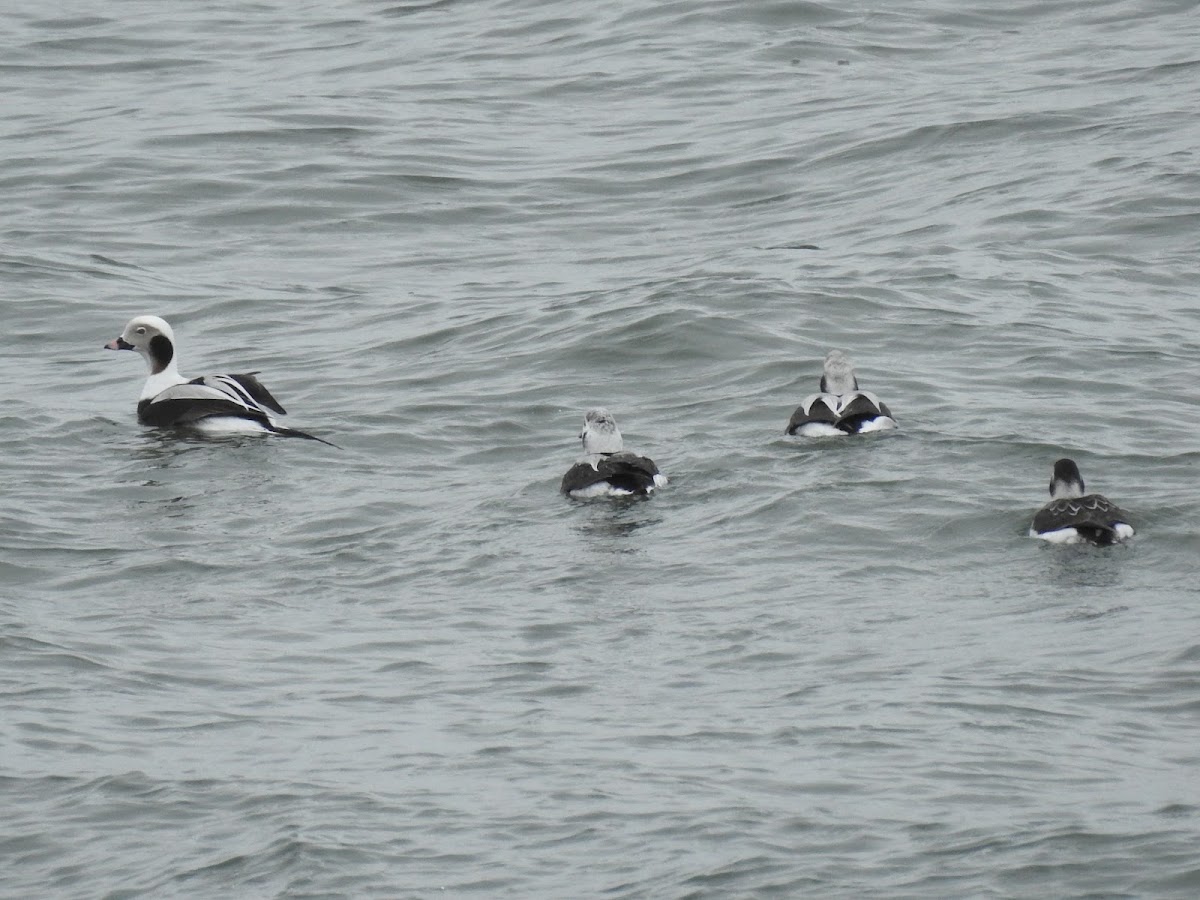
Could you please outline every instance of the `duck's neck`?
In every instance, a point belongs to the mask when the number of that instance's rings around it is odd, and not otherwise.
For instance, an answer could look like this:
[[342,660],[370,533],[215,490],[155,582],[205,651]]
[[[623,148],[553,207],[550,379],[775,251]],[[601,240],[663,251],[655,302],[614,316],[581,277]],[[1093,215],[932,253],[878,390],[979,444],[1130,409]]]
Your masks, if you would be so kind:
[[1051,486],[1050,494],[1052,500],[1077,499],[1084,496],[1084,486],[1082,482],[1078,481],[1062,479],[1056,479]]
[[149,376],[146,381],[139,399],[144,400],[152,398],[168,388],[180,384],[186,383],[187,379],[179,374],[175,361],[171,360],[162,370]]

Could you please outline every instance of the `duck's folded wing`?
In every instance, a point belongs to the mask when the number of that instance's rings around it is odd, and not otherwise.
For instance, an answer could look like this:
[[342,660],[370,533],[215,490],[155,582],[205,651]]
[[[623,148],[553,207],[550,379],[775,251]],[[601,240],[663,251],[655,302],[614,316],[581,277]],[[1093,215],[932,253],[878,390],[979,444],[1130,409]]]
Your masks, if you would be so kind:
[[256,406],[250,406],[230,394],[198,380],[170,387],[150,399],[141,401],[138,406],[138,416],[143,423],[154,426],[164,426],[185,424],[216,415],[230,415],[267,422],[268,418],[266,412]]
[[564,474],[560,487],[561,492],[568,494],[573,491],[585,489],[606,479],[595,466],[581,461],[573,466]]
[[195,379],[192,383],[204,384],[219,390],[247,403],[248,406],[256,406],[286,416],[286,411],[261,382],[255,376],[256,372],[244,374],[232,374],[210,375]]
[[1116,524],[1127,521],[1127,515],[1118,507],[1102,495],[1096,494],[1074,499],[1063,499],[1051,501],[1036,514],[1033,523],[1033,529],[1040,533],[1071,527],[1082,528],[1095,528],[1113,531]]
[[794,435],[803,426],[810,423],[825,423],[835,427],[838,421],[838,416],[836,412],[837,400],[833,395],[825,394],[815,394],[806,398],[792,415],[785,431],[789,435]]
[[652,459],[627,451],[621,451],[605,458],[599,465],[600,470],[604,472],[605,466],[610,467],[615,471],[622,471],[631,470],[641,472],[651,477],[660,473],[658,466]]
[[617,487],[637,493],[645,493],[656,486],[655,476],[661,473],[652,459],[626,451],[622,451],[606,457],[597,463],[597,468],[603,480]]
[[887,408],[876,396],[869,391],[856,391],[841,398],[841,407],[839,411],[842,419],[850,419],[857,415],[888,415]]
[[857,391],[842,398],[838,418],[838,427],[852,434],[862,429],[864,425],[868,425],[885,416],[892,419],[892,411],[874,395],[867,391]]
[[1036,513],[1032,525],[1032,529],[1039,533],[1055,531],[1072,525],[1078,510],[1077,504],[1070,500],[1055,500],[1047,504]]

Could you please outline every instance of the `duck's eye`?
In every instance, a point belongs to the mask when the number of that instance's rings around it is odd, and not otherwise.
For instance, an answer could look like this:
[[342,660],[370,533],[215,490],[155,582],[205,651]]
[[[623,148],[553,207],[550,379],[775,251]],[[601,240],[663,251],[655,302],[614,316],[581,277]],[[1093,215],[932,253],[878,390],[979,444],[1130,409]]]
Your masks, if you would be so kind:
[[142,335],[146,333],[146,329],[143,327],[139,327],[135,330],[137,334]]

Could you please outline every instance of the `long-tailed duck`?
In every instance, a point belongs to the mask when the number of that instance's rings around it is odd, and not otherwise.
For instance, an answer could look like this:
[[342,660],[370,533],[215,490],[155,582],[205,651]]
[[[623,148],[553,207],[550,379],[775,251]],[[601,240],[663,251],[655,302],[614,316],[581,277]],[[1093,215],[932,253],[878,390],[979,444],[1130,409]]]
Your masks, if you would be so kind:
[[1051,499],[1035,516],[1029,534],[1048,541],[1067,544],[1085,542],[1102,545],[1109,545],[1128,538],[1134,534],[1134,528],[1126,522],[1126,514],[1104,496],[1097,494],[1085,494],[1085,485],[1077,465],[1072,459],[1063,458],[1056,461],[1049,487]]
[[135,350],[147,361],[150,371],[139,399],[137,410],[139,421],[150,426],[187,426],[209,433],[256,432],[298,437],[331,443],[308,433],[278,425],[271,413],[283,415],[287,412],[252,373],[208,375],[189,380],[178,373],[173,331],[167,322],[156,316],[139,316],[129,322],[120,336],[104,345],[107,350]]
[[604,496],[647,495],[668,483],[667,477],[660,472],[654,460],[623,450],[623,439],[614,417],[604,407],[586,411],[581,437],[584,456],[564,474],[561,484],[561,491],[571,497],[581,499]]
[[793,413],[785,431],[786,435],[819,436],[837,436],[895,429],[897,424],[887,406],[873,393],[860,390],[852,363],[845,354],[837,350],[831,350],[825,358],[819,393],[807,397]]

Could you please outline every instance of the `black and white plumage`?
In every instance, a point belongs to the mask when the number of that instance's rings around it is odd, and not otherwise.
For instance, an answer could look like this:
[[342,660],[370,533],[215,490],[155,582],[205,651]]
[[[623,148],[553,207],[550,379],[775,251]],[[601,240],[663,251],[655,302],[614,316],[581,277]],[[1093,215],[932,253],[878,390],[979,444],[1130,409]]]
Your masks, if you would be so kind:
[[1029,535],[1056,543],[1071,543],[1086,542],[1102,545],[1109,545],[1131,537],[1134,533],[1133,527],[1126,522],[1127,514],[1101,494],[1085,494],[1085,486],[1077,464],[1071,459],[1063,458],[1056,461],[1049,489],[1051,500],[1035,515]]
[[272,414],[286,415],[286,411],[252,373],[209,375],[190,380],[179,374],[173,331],[166,321],[156,316],[139,316],[129,322],[120,336],[104,345],[107,350],[135,350],[146,360],[150,372],[139,399],[137,410],[139,421],[150,426],[187,426],[209,433],[271,433],[329,442],[304,432],[278,425]]
[[561,484],[561,491],[571,497],[581,499],[604,496],[613,497],[649,494],[668,483],[668,479],[649,458],[624,450],[623,439],[614,417],[604,407],[586,411],[581,438],[584,456],[564,474]]
[[839,436],[895,429],[897,424],[888,407],[873,393],[860,390],[852,363],[846,355],[838,350],[831,350],[825,358],[819,393],[807,397],[793,413],[785,431],[786,435],[819,436]]

